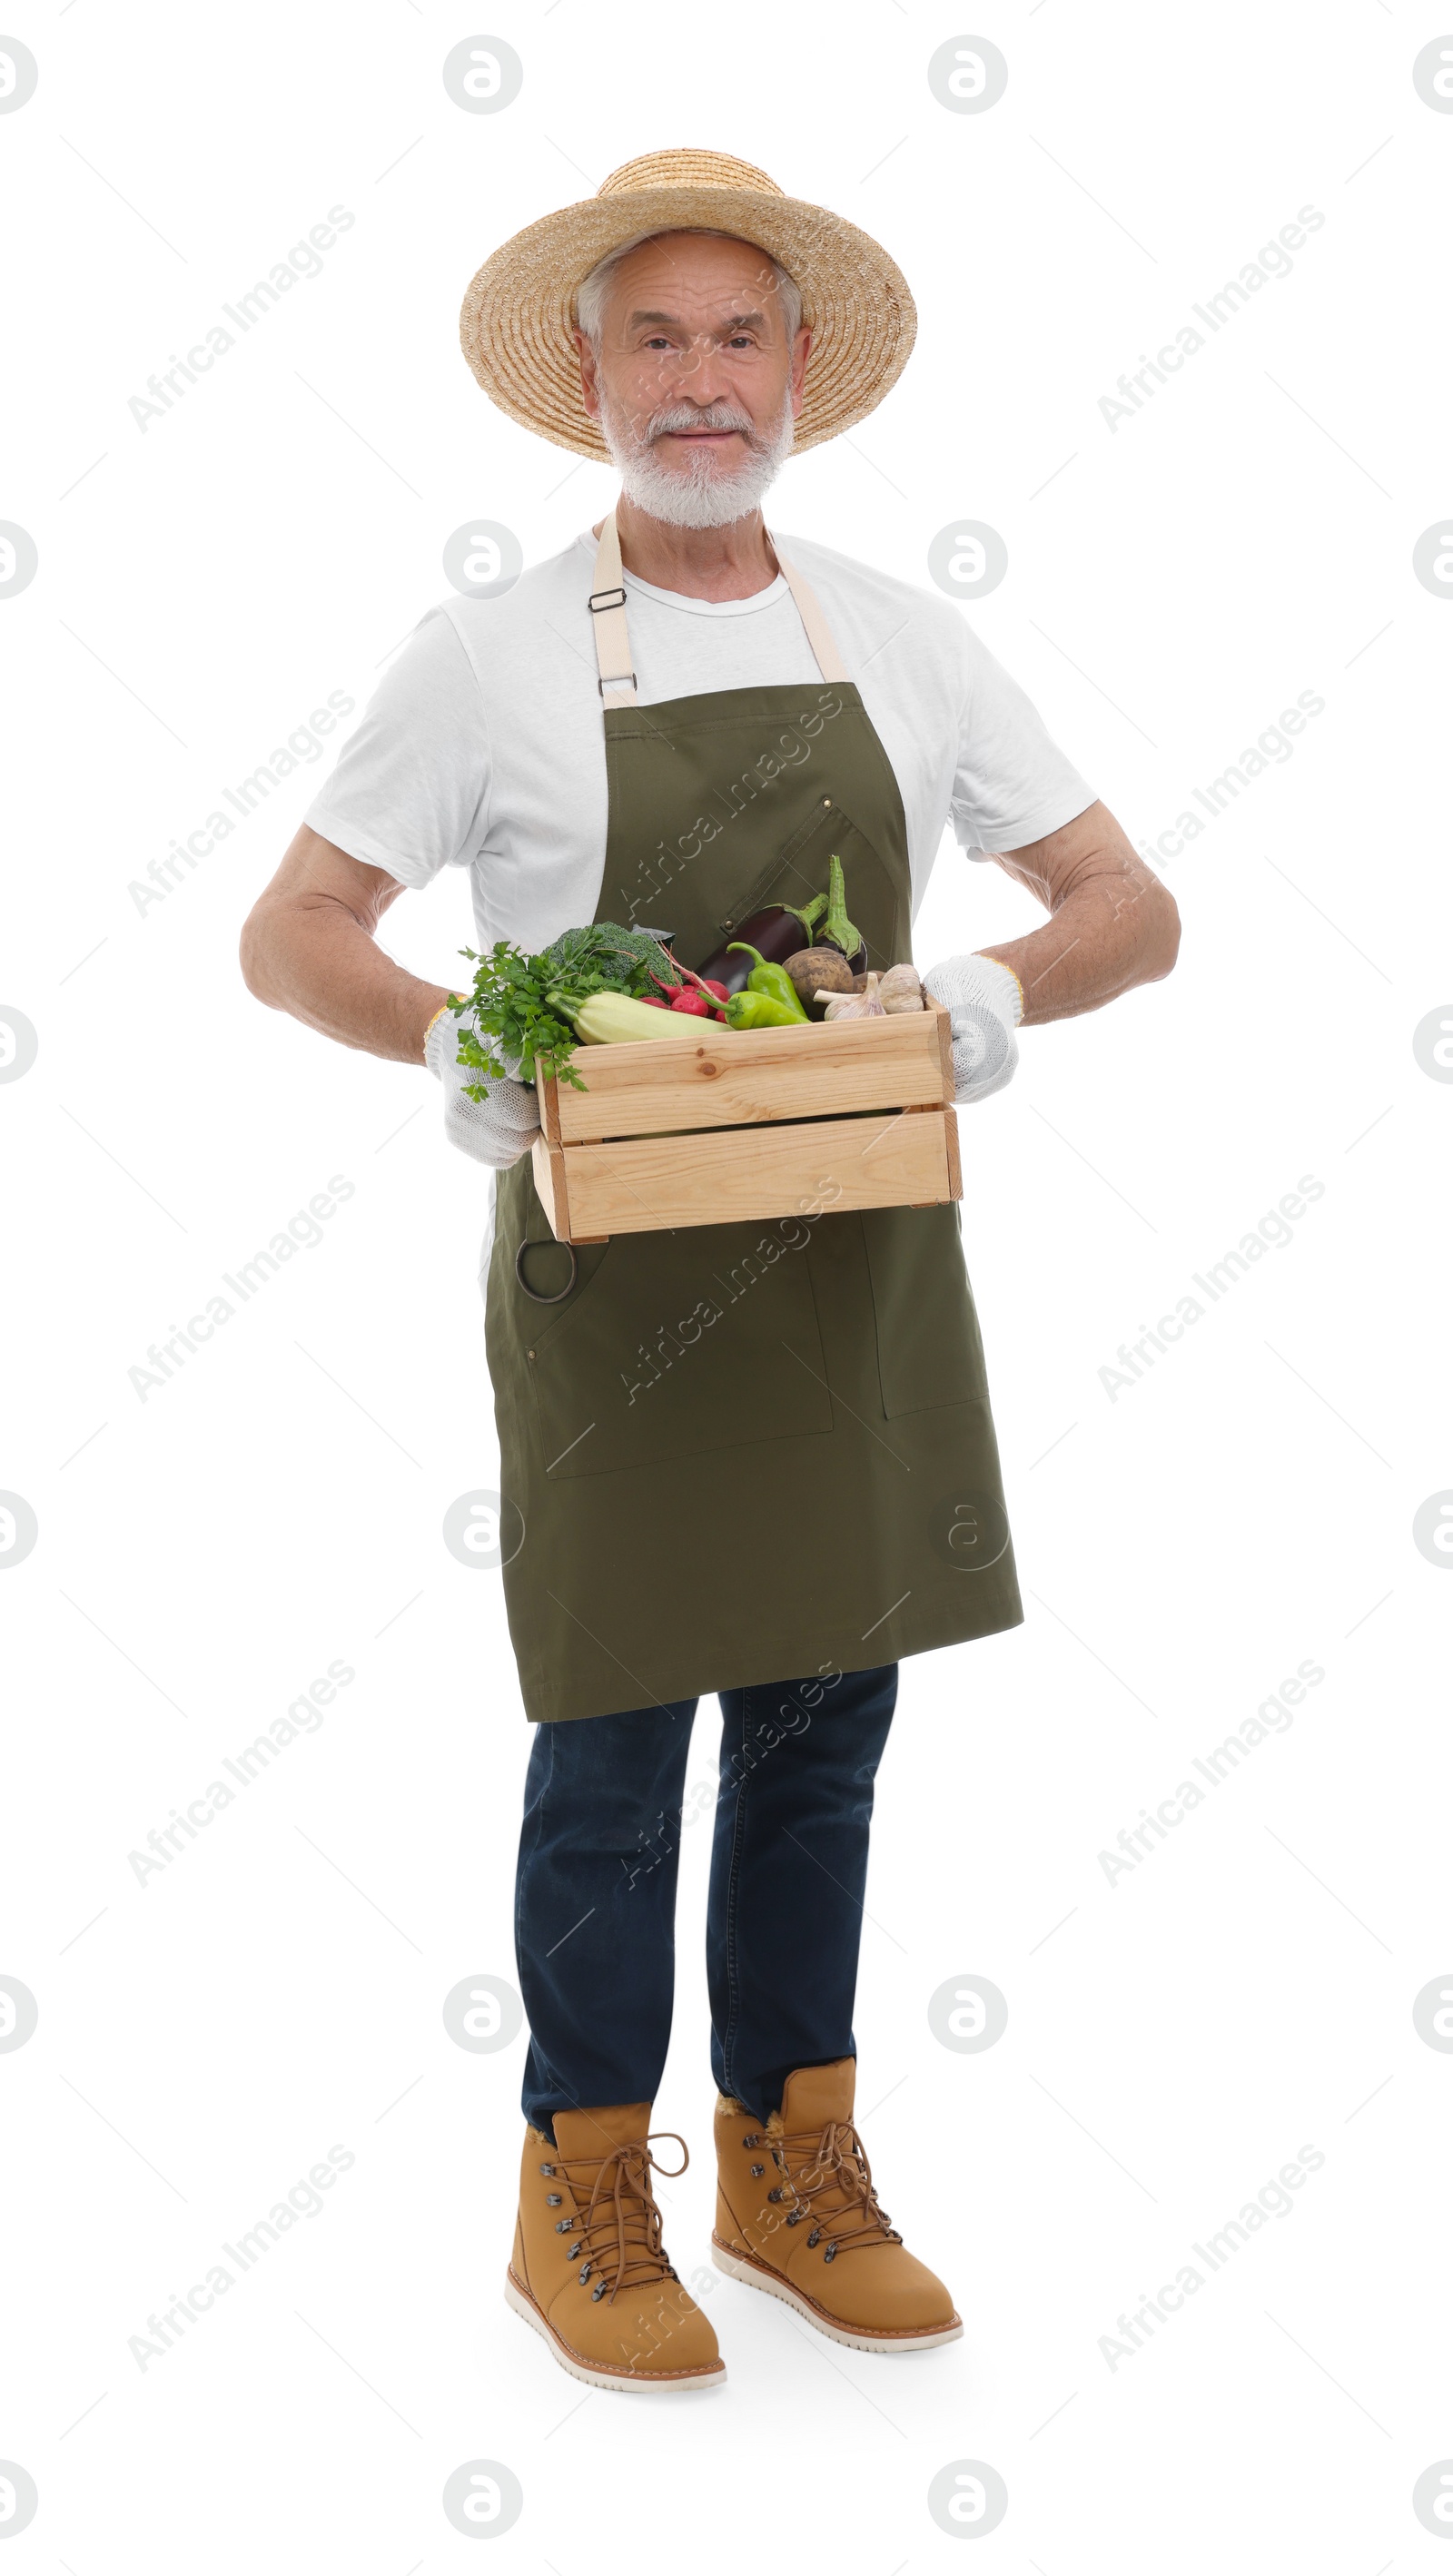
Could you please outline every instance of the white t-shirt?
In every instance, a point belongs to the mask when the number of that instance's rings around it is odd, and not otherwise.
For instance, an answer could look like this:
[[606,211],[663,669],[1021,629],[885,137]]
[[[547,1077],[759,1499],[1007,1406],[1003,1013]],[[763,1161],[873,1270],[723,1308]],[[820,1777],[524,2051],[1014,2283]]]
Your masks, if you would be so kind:
[[[594,918],[602,884],[607,828],[607,774],[591,616],[595,539],[588,532],[495,598],[452,597],[428,613],[387,672],[305,819],[324,838],[410,887],[422,887],[445,865],[470,867],[478,947],[504,938],[533,951]],[[974,857],[1019,848],[1066,824],[1094,801],[1093,791],[1052,742],[1035,708],[949,603],[814,543],[783,536],[782,552],[807,578],[892,764],[905,809],[915,915],[947,822]],[[781,577],[750,598],[715,603],[647,584],[626,572],[627,612],[639,703],[752,685],[822,683],[789,589]]]

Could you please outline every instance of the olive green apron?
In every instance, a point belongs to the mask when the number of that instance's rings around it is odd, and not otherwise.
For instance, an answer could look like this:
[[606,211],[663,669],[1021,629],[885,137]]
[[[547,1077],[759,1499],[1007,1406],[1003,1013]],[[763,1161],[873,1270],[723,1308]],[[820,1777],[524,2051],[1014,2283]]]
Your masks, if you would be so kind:
[[[858,1211],[624,1235],[574,1251],[555,1243],[526,1157],[499,1177],[485,1316],[505,1497],[524,1525],[502,1577],[526,1714],[534,1722],[602,1715],[746,1685],[867,1668],[1016,1625],[1022,1620],[976,1314],[965,1270],[957,1205]],[[825,887],[832,851],[844,862],[849,910],[878,969],[911,957],[910,878],[903,804],[889,761],[803,580],[780,556],[824,680],[738,689],[635,707],[613,518],[606,519],[592,602],[601,672],[609,790],[608,844],[596,919],[670,928],[683,963],[700,963],[751,910],[775,900],[803,904]]]

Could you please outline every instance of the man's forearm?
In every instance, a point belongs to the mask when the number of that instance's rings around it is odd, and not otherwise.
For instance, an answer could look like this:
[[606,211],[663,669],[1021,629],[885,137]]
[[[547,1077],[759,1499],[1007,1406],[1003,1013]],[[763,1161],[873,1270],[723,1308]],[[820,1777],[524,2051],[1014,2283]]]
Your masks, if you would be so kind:
[[250,991],[268,1006],[283,1010],[337,1042],[386,1059],[422,1064],[427,1025],[449,997],[448,988],[427,984],[391,960],[352,915],[332,903],[289,910],[284,931],[262,904],[249,922],[242,950],[243,971]]
[[1173,896],[1116,830],[1095,845],[1072,851],[1064,847],[1075,827],[1038,848],[1051,856],[1041,862],[1033,851],[1020,851],[1000,864],[1033,890],[1053,916],[1044,926],[1019,939],[992,945],[981,952],[1012,968],[1024,992],[1023,1025],[1095,1010],[1135,986],[1170,974],[1179,944],[1179,917]]
[[241,964],[245,981],[256,998],[342,1044],[394,1061],[423,1063],[424,1032],[450,993],[409,973],[377,947],[375,933],[383,913],[405,890],[383,870],[352,859],[303,825],[275,877],[254,906],[241,935]]

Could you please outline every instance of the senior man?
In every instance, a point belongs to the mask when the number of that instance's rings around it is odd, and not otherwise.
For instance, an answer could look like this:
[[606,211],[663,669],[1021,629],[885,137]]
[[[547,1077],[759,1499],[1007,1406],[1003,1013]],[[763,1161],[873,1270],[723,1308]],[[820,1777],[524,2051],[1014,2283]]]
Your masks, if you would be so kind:
[[[925,2349],[963,2332],[950,2292],[888,2222],[854,2118],[853,2004],[874,1780],[893,1710],[899,1659],[1016,1625],[1020,1611],[984,1367],[955,1206],[812,1213],[775,1229],[731,1224],[627,1235],[574,1252],[555,1242],[532,1177],[536,1092],[505,1079],[474,1100],[450,993],[395,966],[373,939],[387,905],[450,865],[469,867],[480,948],[505,938],[531,951],[592,920],[670,927],[681,962],[696,965],[758,905],[808,902],[838,855],[871,966],[908,959],[912,924],[945,824],[1043,901],[1044,928],[933,968],[924,981],[952,1015],[956,1099],[980,1103],[1011,1079],[1018,1026],[1092,1009],[1173,965],[1176,907],[955,608],[821,545],[771,535],[760,505],[787,454],[854,426],[891,388],[911,351],[915,308],[895,262],[861,231],[724,154],[668,150],[637,161],[496,250],[466,294],[461,339],[478,381],[514,419],[620,473],[616,509],[502,596],[452,599],[428,615],[388,673],[243,934],[251,991],[339,1041],[434,1073],[450,1139],[496,1174],[485,1305],[505,1493],[524,1525],[504,1586],[532,1745],[517,1877],[516,1956],[530,2025],[520,2197],[505,2294],[565,2368],[593,2385],[637,2391],[711,2387],[724,2375],[714,2332],[671,2268],[652,2182],[651,2112],[670,2036],[677,1836],[697,1696],[717,1691],[724,1716],[707,1926],[718,2175],[713,2260],[834,2339],[870,2353]],[[641,1394],[640,1352],[706,1299],[713,1330]]]

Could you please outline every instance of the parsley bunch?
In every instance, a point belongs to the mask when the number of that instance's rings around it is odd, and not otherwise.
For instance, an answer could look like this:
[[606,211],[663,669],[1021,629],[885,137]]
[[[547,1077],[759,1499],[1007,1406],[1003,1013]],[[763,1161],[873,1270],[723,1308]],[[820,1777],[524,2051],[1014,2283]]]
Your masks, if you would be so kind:
[[530,955],[508,941],[497,941],[487,954],[461,950],[476,965],[471,994],[449,1004],[460,1023],[457,1045],[459,1061],[480,1073],[480,1081],[466,1086],[467,1097],[486,1099],[489,1082],[512,1077],[532,1084],[538,1067],[577,1088],[585,1088],[568,1060],[578,1040],[552,1006],[556,998],[577,1004],[596,992],[611,990],[642,999],[660,986],[674,987],[685,981],[670,954],[650,935],[607,923],[567,931],[548,950]]

